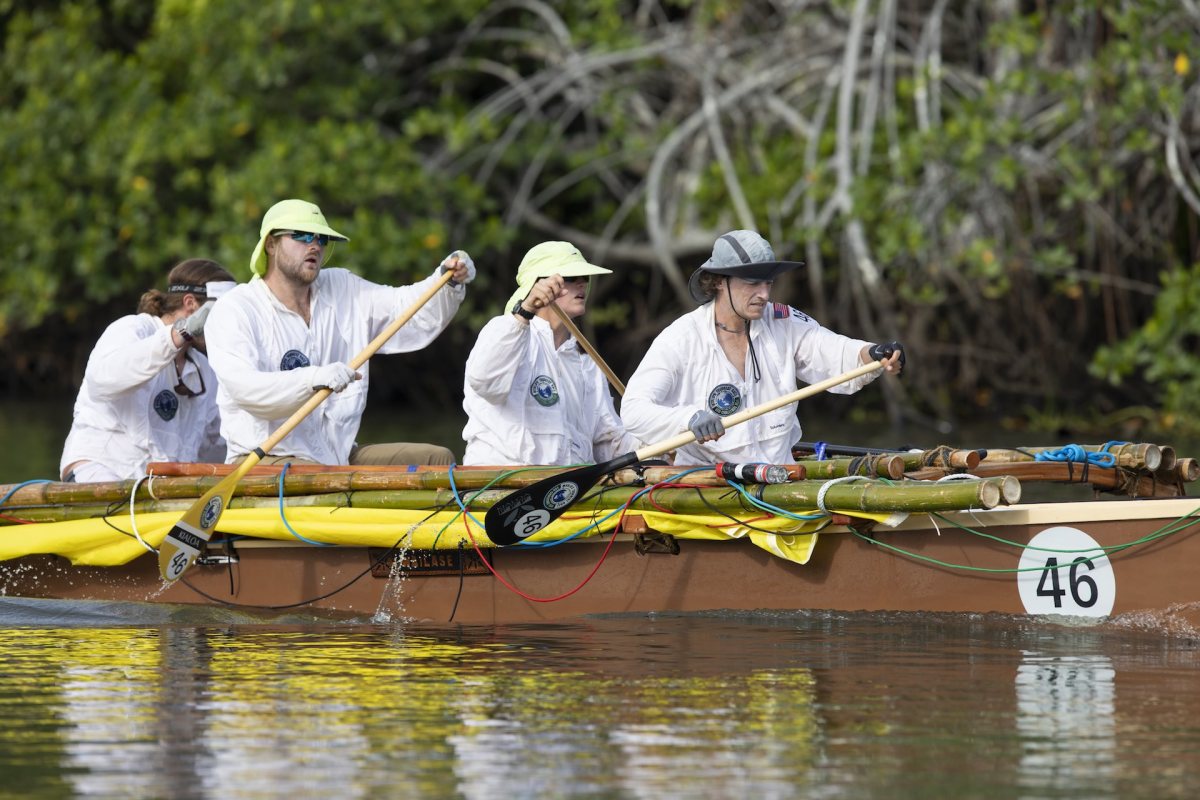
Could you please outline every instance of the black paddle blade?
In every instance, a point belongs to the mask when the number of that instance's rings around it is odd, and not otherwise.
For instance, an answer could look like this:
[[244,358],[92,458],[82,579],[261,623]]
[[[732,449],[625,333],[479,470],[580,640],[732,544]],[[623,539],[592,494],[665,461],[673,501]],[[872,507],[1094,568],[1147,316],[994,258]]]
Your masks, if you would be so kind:
[[592,487],[604,474],[638,463],[636,453],[630,453],[601,464],[581,467],[546,478],[528,487],[514,491],[491,507],[485,514],[484,526],[488,538],[498,546],[513,545],[543,529],[560,516]]

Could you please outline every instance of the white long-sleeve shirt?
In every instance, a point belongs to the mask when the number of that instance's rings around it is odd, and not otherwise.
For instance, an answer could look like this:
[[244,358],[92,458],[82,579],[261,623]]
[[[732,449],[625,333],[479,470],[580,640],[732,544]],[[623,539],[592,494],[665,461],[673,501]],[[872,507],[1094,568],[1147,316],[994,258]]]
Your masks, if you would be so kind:
[[[627,385],[620,412],[629,433],[650,444],[687,432],[689,420],[696,411],[707,408],[724,417],[794,392],[799,382],[812,383],[839,375],[861,365],[861,348],[871,343],[831,332],[800,311],[779,303],[770,304],[762,319],[752,322],[750,335],[760,366],[760,379],[755,382],[749,350],[741,373],[731,364],[716,338],[713,304],[708,303],[676,320],[655,339]],[[721,438],[702,444],[690,444],[678,450],[674,465],[711,464],[720,461],[736,462],[795,463],[790,448],[803,434],[794,403],[729,428]],[[856,392],[879,376],[874,372],[830,389],[834,393],[848,394]]]
[[571,336],[556,349],[550,324],[537,316],[526,325],[510,314],[491,319],[482,330],[466,363],[463,406],[469,418],[462,434],[466,444],[464,465],[558,465],[601,462],[637,448],[637,442],[627,434],[615,410],[604,374]]
[[[216,400],[217,380],[203,353],[190,349],[182,371],[178,373],[174,362],[179,350],[172,341],[171,329],[151,313],[124,316],[108,326],[91,352],[74,408],[72,427],[66,439],[59,470],[81,460],[100,463],[124,480],[142,477],[150,461],[174,461],[223,460],[225,451],[220,435]],[[206,391],[194,397],[174,392],[180,381],[193,392]]]
[[[215,303],[205,327],[209,358],[221,383],[218,400],[230,462],[254,450],[313,395],[313,374],[319,365],[350,361],[428,288],[437,273],[412,286],[391,287],[374,284],[344,269],[322,269],[311,288],[310,324],[279,301],[259,276],[225,294]],[[363,379],[351,382],[343,391],[331,394],[273,449],[273,454],[294,456],[324,464],[347,464],[365,407],[369,380],[369,363],[357,368]],[[428,346],[450,322],[465,296],[465,286],[441,288],[378,352],[383,353],[409,352]]]

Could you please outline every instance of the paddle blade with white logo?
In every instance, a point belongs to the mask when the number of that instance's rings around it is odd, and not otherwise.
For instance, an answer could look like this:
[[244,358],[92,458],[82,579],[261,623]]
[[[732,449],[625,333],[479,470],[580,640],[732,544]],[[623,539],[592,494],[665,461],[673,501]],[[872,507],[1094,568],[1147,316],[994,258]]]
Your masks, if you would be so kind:
[[597,481],[610,472],[633,465],[638,461],[637,453],[630,453],[597,465],[589,465],[546,478],[528,487],[514,491],[489,509],[484,516],[485,531],[489,539],[498,546],[508,546],[519,542],[545,528],[595,485]]
[[[592,487],[604,475],[695,442],[697,438],[690,430],[676,436],[600,464],[581,467],[544,479],[528,487],[512,492],[489,509],[485,516],[485,531],[489,539],[499,547],[516,544],[543,529],[560,516]],[[727,417],[723,422],[726,429],[826,390],[837,385],[883,368],[883,361],[873,361],[837,376],[814,384]]]
[[200,553],[203,547],[209,540],[216,525],[245,469],[241,469],[232,473],[196,501],[165,537],[159,548],[159,567],[161,576],[164,580],[172,582],[178,579],[190,566]]

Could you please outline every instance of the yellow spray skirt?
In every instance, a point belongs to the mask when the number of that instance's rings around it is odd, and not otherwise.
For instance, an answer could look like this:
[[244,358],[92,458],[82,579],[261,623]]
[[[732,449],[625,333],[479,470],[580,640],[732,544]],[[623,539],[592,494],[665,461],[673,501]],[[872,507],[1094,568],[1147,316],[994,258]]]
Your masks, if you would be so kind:
[[[481,513],[464,525],[462,511],[431,512],[418,510],[333,507],[298,507],[286,509],[286,525],[278,509],[264,508],[229,509],[222,514],[218,527],[223,534],[286,541],[307,541],[330,545],[386,547],[399,546],[424,550],[459,548],[459,541],[489,548],[494,546],[483,531]],[[124,564],[147,552],[147,546],[156,548],[181,516],[173,511],[135,515],[125,514],[81,520],[0,527],[0,561],[36,554],[55,554],[69,559],[74,565],[113,566]],[[689,515],[638,510],[637,514],[653,529],[684,539],[729,540],[748,537],[754,544],[779,557],[800,564],[807,563],[815,546],[818,530],[830,522],[826,514],[807,521],[778,517],[754,519],[753,528],[780,532],[768,534],[718,515]],[[565,515],[526,541],[549,542],[571,537],[608,512],[590,512],[586,515]],[[615,513],[580,535],[588,537],[610,532],[621,516]],[[840,512],[883,522],[896,515]]]

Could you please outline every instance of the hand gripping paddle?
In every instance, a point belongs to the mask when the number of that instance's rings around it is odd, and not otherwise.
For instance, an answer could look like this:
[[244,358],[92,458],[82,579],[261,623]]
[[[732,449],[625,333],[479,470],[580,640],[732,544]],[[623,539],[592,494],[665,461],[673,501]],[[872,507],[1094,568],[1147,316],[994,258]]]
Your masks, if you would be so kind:
[[[170,582],[177,580],[188,569],[210,537],[223,511],[227,506],[240,479],[333,392],[329,388],[319,390],[238,465],[236,469],[196,501],[165,537],[159,548],[159,567],[162,578]],[[405,311],[364,348],[350,363],[351,368],[358,369],[453,277],[453,271],[447,270]]]
[[[604,475],[694,442],[697,437],[689,431],[663,441],[599,464],[580,467],[542,480],[526,488],[514,491],[491,507],[485,514],[485,530],[489,539],[499,547],[515,544],[544,528],[563,513],[581,497]],[[843,374],[808,386],[791,393],[730,416],[723,421],[726,429],[774,410],[819,393],[842,383],[883,368],[883,361],[873,361]]]

